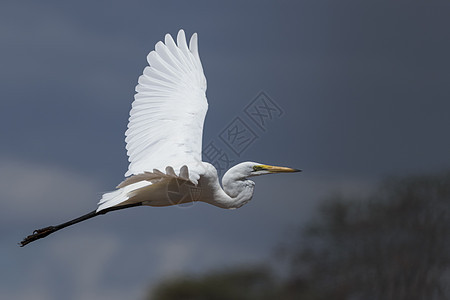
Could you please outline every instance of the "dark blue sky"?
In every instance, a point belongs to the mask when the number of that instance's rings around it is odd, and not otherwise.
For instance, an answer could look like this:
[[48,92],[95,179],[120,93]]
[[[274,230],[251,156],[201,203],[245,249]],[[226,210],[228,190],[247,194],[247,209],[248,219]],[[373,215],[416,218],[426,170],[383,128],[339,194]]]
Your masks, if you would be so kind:
[[[385,175],[401,175],[442,170],[450,167],[450,100],[450,5],[444,1],[324,1],[266,1],[213,3],[204,1],[130,1],[116,2],[4,1],[0,13],[0,94],[0,192],[2,203],[0,223],[1,262],[0,299],[60,299],[67,292],[70,299],[121,299],[140,298],[150,284],[172,274],[267,260],[272,249],[290,228],[304,224],[324,196],[337,191],[363,194]],[[67,220],[94,209],[101,193],[110,190],[122,180],[127,167],[124,133],[137,79],[146,64],[145,56],[166,33],[175,34],[182,27],[188,35],[198,31],[200,55],[208,82],[209,109],[205,124],[204,141],[218,140],[219,133],[236,117],[245,118],[244,109],[261,90],[283,109],[284,114],[269,124],[265,131],[254,129],[259,137],[237,159],[303,168],[305,173],[256,178],[256,195],[251,203],[235,212],[200,204],[184,208],[140,208],[105,216],[63,231],[21,250],[15,243],[34,229]]]

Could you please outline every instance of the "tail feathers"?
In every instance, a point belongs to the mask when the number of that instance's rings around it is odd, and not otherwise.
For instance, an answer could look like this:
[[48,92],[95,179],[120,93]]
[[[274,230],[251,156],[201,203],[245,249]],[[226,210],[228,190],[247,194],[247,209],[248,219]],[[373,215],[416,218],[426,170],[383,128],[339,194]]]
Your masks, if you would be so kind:
[[97,212],[107,208],[112,207],[121,203],[129,199],[126,192],[125,193],[125,189],[122,188],[114,191],[103,194],[101,199],[98,204]]
[[97,208],[96,212],[100,212],[100,211],[120,204],[128,200],[132,194],[131,192],[135,190],[153,183],[146,181],[140,181],[135,183],[134,183],[118,189],[114,191],[108,192],[102,195],[102,197],[98,204],[98,208]]

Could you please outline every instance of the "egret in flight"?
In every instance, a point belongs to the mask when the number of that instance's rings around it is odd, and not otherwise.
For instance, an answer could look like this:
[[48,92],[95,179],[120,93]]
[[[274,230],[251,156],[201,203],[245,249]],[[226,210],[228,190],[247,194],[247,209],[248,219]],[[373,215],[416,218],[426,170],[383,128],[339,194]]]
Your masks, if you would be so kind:
[[206,95],[206,80],[198,53],[197,34],[193,33],[188,46],[184,31],[179,30],[176,43],[170,34],[166,34],[164,42],[158,42],[146,58],[149,64],[139,78],[126,132],[126,148],[130,163],[123,182],[118,185],[116,190],[103,194],[97,209],[83,216],[56,226],[51,226],[36,230],[21,242],[19,246],[24,246],[31,242],[44,237],[63,228],[111,211],[142,205],[153,206],[166,206],[201,201],[226,209],[238,208],[250,201],[253,194],[255,183],[247,178],[259,175],[301,171],[293,168],[271,166],[255,162],[243,162],[231,168],[223,175],[221,187],[215,167],[209,163],[202,161],[202,134],[204,121],[208,106]]

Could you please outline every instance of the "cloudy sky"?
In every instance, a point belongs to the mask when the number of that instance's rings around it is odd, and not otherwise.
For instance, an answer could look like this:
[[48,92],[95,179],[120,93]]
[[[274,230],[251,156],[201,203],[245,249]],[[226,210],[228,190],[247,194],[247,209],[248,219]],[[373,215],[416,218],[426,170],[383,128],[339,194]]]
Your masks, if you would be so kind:
[[[364,194],[385,176],[414,174],[448,169],[450,165],[450,38],[450,5],[445,1],[347,1],[232,1],[220,4],[204,1],[70,1],[2,1],[0,12],[0,131],[0,299],[73,299],[141,299],[151,285],[170,275],[271,260],[271,250],[286,238],[289,231],[310,219],[321,199],[334,192]],[[200,203],[189,207],[135,208],[92,219],[22,248],[16,244],[34,229],[63,222],[93,210],[100,196],[121,181],[127,168],[124,133],[137,79],[146,64],[145,56],[166,33],[175,34],[182,27],[188,35],[198,31],[200,53],[208,83],[209,111],[205,122],[204,143],[212,141],[235,161],[255,161],[304,169],[304,173],[276,175],[256,178],[256,191],[252,202],[237,210],[229,211]],[[237,117],[252,129],[257,138],[237,156],[220,138],[220,134]],[[262,90],[283,111],[260,129],[244,112]]]

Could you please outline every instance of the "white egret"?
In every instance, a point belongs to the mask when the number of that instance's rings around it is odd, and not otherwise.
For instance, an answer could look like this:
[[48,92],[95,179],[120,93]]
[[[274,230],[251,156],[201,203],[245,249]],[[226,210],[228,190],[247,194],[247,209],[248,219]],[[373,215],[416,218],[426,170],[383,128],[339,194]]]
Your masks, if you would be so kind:
[[164,43],[160,41],[155,46],[155,50],[150,52],[147,58],[149,64],[139,78],[126,133],[126,147],[129,158],[129,168],[125,175],[128,178],[118,185],[116,190],[103,195],[96,210],[78,218],[56,226],[51,226],[37,230],[19,244],[23,246],[63,228],[102,214],[112,211],[140,205],[157,206],[165,206],[197,201],[202,201],[223,208],[231,209],[240,207],[252,199],[254,184],[248,177],[276,173],[301,171],[292,168],[278,167],[252,162],[241,163],[229,169],[222,178],[223,190],[219,182],[217,172],[214,166],[201,160],[203,125],[208,106],[206,95],[206,80],[198,53],[197,34],[193,33],[188,46],[184,31],[179,30],[176,44],[171,35],[166,34]]

